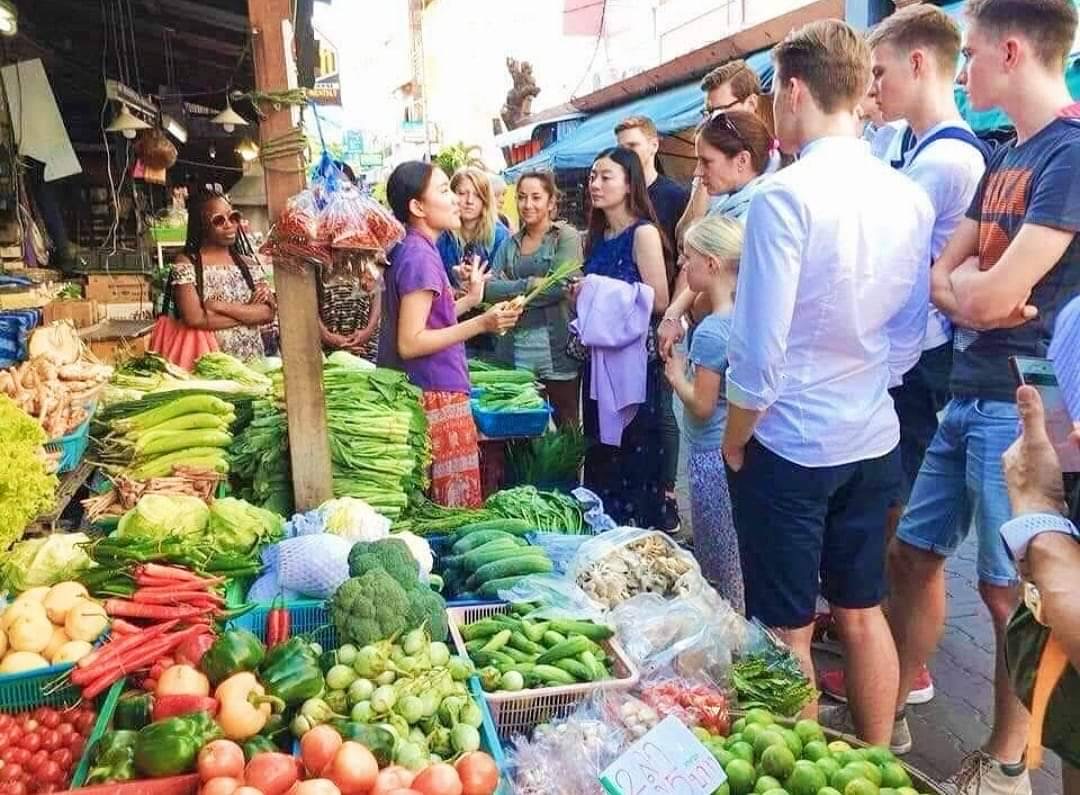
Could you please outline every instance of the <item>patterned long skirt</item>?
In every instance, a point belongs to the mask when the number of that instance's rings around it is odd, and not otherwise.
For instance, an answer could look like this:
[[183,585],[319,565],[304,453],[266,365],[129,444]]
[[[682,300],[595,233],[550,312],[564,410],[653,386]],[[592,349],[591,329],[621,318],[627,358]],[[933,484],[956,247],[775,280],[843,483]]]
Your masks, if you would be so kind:
[[744,613],[744,587],[739,555],[738,541],[733,520],[731,501],[722,453],[719,449],[694,447],[688,456],[688,471],[695,556],[705,577],[716,590],[737,612]]
[[477,430],[472,416],[468,394],[447,392],[423,392],[423,404],[428,423],[428,431],[432,449],[431,497],[438,504],[450,507],[481,507],[483,500],[482,495]]

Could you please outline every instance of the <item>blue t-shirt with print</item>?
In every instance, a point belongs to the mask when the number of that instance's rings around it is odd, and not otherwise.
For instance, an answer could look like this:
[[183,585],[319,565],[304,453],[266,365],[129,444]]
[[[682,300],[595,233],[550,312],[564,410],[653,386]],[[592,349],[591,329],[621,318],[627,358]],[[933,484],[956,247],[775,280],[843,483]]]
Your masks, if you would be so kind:
[[[712,313],[705,318],[696,326],[689,350],[688,361],[693,372],[702,366],[723,376],[727,368],[728,347],[732,323],[731,314]],[[716,408],[709,420],[699,421],[689,411],[684,409],[684,434],[692,446],[707,448],[720,448],[723,442],[726,420],[726,404],[722,387]]]
[[[1024,224],[1040,225],[1070,232],[1080,232],[1080,141],[1080,122],[1058,118],[1022,144],[1003,146],[994,152],[967,214],[979,224],[978,253],[983,269],[995,265]],[[978,332],[957,327],[950,390],[958,397],[1014,402],[1016,385],[1007,359],[1012,356],[1046,357],[1058,313],[1080,290],[1080,238],[1075,236],[1062,257],[1034,287],[1028,302],[1038,308],[1038,317],[1018,327]]]

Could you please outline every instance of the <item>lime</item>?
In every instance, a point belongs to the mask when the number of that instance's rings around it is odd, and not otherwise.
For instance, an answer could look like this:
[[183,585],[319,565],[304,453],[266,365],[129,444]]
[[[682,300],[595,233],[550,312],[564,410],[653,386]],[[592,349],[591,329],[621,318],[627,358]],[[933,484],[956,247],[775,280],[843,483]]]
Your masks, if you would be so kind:
[[896,757],[889,749],[882,746],[873,746],[865,750],[865,758],[874,764],[880,766],[896,761]]
[[828,743],[828,749],[831,753],[836,754],[843,751],[848,751],[852,750],[850,745],[846,741],[836,740]]
[[881,769],[872,763],[864,760],[859,766],[864,770],[863,777],[872,782],[875,786],[880,787],[882,783],[883,778]]
[[817,795],[843,795],[839,791],[832,787],[828,786],[824,787],[818,791]]
[[803,742],[798,734],[794,730],[784,728],[780,733],[788,747],[797,759],[801,757],[803,753]]
[[827,775],[814,763],[807,760],[798,760],[793,771],[784,784],[792,795],[817,795],[818,791],[827,785]]
[[753,745],[761,734],[769,728],[762,724],[748,724],[742,732],[742,739]]
[[835,759],[829,756],[819,759],[814,763],[822,770],[830,781],[835,774],[841,770],[841,765]]
[[707,746],[708,749],[714,758],[720,765],[721,767],[725,767],[729,762],[737,757],[728,750],[716,744]]
[[740,741],[728,747],[727,750],[735,757],[743,760],[752,765],[755,757],[753,747],[748,743],[744,741]]
[[775,723],[775,719],[771,712],[767,710],[759,708],[750,709],[746,714],[745,719],[748,724],[771,725]]
[[848,783],[843,790],[844,795],[879,795],[879,789],[877,785],[870,781],[864,778],[856,778]]
[[830,755],[827,747],[824,742],[817,740],[811,740],[804,745],[802,754],[803,758],[815,762],[820,759]]
[[766,793],[768,790],[781,788],[781,783],[775,778],[769,775],[765,775],[758,778],[753,791],[755,793]]
[[762,768],[766,774],[780,780],[786,780],[792,773],[795,767],[795,758],[790,749],[786,747],[781,740],[780,744],[766,747],[761,757]]
[[830,777],[829,784],[844,793],[848,783],[857,779],[866,779],[863,775],[863,770],[854,766],[849,766],[843,768],[832,776]]
[[882,785],[889,788],[911,787],[911,780],[907,772],[902,765],[894,761],[890,761],[881,766],[882,781]]
[[879,790],[879,795],[898,795],[898,790],[892,788],[884,787]]
[[725,768],[731,795],[747,795],[752,792],[755,780],[755,772],[752,764],[748,760],[738,758],[731,761]]
[[763,795],[789,795],[788,791],[782,788],[774,788],[767,791]]
[[734,743],[742,741],[744,739],[742,733],[734,733],[727,738],[724,742],[725,747],[730,748]]
[[859,752],[855,750],[841,750],[841,751],[833,753],[833,757],[840,763],[843,768],[851,764],[864,762],[864,760]]
[[[778,731],[768,730],[760,733],[752,742],[756,759],[761,759],[766,749],[772,746],[777,745],[787,747],[784,737]],[[793,758],[797,756],[793,753]]]
[[733,734],[742,732],[747,724],[746,718],[740,718],[732,724],[730,731]]
[[693,734],[700,742],[705,742],[713,738],[709,731],[699,726],[696,726],[691,729]]
[[910,786],[906,786],[898,788],[899,795],[919,795],[916,789]]
[[794,725],[794,730],[804,744],[817,740],[824,741],[825,736],[820,726],[816,721],[808,719],[801,719]]
[[729,786],[726,782],[721,785],[712,792],[711,795],[730,795],[730,790]]

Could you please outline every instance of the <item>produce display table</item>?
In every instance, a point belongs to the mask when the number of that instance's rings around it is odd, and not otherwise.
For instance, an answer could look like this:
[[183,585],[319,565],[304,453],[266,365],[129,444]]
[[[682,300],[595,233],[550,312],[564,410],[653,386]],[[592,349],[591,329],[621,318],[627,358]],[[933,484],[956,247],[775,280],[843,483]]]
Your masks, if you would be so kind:
[[154,320],[114,320],[110,319],[80,330],[78,335],[89,344],[94,355],[106,362],[111,362],[117,350],[127,348],[133,353],[145,352],[149,339],[149,334],[154,324]]

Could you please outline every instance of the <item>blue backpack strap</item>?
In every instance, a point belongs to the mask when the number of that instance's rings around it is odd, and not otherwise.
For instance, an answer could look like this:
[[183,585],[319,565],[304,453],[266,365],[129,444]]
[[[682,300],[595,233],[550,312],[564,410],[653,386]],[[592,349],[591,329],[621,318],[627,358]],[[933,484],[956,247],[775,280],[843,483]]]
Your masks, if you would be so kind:
[[941,140],[954,140],[966,143],[978,150],[985,161],[989,159],[992,150],[988,144],[979,138],[971,131],[962,127],[948,126],[932,134],[918,144],[911,155],[910,162],[914,161],[922,151],[932,143]]
[[900,154],[899,158],[890,161],[890,165],[895,169],[901,169],[904,167],[907,153],[916,145],[915,133],[910,126],[905,126],[901,141]]

